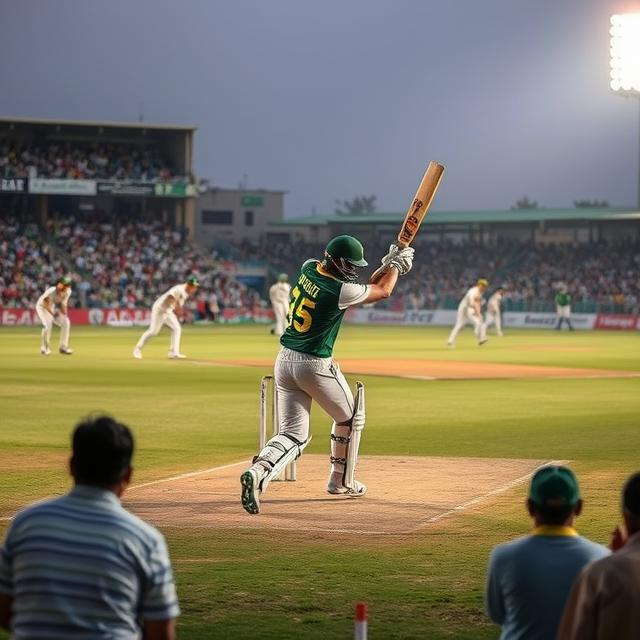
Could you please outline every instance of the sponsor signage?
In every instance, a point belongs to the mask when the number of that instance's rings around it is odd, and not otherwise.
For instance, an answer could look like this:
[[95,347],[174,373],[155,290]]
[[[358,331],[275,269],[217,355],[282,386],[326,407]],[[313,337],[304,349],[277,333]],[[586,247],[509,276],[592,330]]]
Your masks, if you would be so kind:
[[50,179],[33,178],[28,181],[28,192],[34,194],[67,195],[74,195],[95,196],[97,192],[97,183],[93,180]]
[[152,183],[123,181],[99,181],[97,184],[97,194],[103,194],[129,196],[153,196],[155,193],[155,185]]
[[193,197],[197,195],[197,189],[195,185],[184,183],[157,183],[154,185],[155,195],[161,197]]
[[[558,318],[556,314],[552,312],[507,312],[503,314],[503,325],[506,327],[553,329],[557,326]],[[572,314],[570,318],[572,326],[576,329],[593,329],[595,324],[596,318],[596,314]]]
[[386,324],[409,325],[419,325],[423,326],[434,325],[446,325],[455,323],[456,311],[450,310],[409,310],[405,311],[381,310],[362,308],[353,308],[348,310],[344,321],[356,324]]
[[4,178],[0,180],[0,192],[17,193],[21,193],[27,191],[27,182],[28,182],[26,178]]
[[144,309],[94,308],[88,310],[88,323],[94,325],[102,325],[126,327],[148,325],[150,321],[151,313],[149,309]]
[[[431,326],[452,326],[455,322],[457,314],[456,310],[419,310],[399,311],[361,308],[350,308],[345,315],[345,322],[357,324],[381,324]],[[503,326],[508,327],[543,329],[554,329],[557,323],[556,313],[538,313],[508,312],[503,315]],[[593,329],[596,322],[596,314],[573,314],[570,319],[575,329]]]
[[598,314],[595,324],[595,329],[610,330],[640,330],[640,316],[624,314]]
[[260,195],[244,195],[241,199],[241,203],[243,207],[260,207],[264,206],[264,197]]
[[[0,308],[0,326],[40,326],[41,322],[39,317],[34,309],[14,308]],[[85,309],[69,309],[68,314],[71,324],[88,324],[89,320],[89,310]]]

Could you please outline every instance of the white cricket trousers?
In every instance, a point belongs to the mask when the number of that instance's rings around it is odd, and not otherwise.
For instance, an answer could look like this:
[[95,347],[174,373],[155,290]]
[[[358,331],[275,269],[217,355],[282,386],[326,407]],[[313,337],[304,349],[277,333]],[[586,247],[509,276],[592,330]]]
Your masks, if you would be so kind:
[[282,336],[287,326],[288,304],[287,302],[272,302],[273,309],[275,318],[275,323],[274,332],[276,336]]
[[480,341],[485,339],[485,331],[482,316],[477,316],[474,314],[472,309],[467,307],[463,309],[458,309],[456,322],[450,334],[448,341],[451,344],[455,343],[457,336],[462,329],[468,324],[474,325],[474,332],[477,340]]
[[496,332],[499,337],[503,335],[502,331],[501,322],[501,315],[499,311],[488,310],[486,316],[484,327],[484,334],[486,335],[487,330],[493,323],[496,328]]
[[166,325],[171,331],[170,352],[175,354],[180,353],[181,325],[177,317],[172,309],[165,310],[164,308],[152,306],[150,325],[146,332],[141,336],[136,346],[138,349],[142,349],[147,341],[152,337],[158,334],[163,325]]
[[49,350],[53,323],[60,327],[60,348],[68,348],[70,329],[70,322],[67,315],[60,313],[55,317],[45,309],[40,307],[36,307],[36,312],[42,322],[43,328],[41,334],[41,347]]
[[280,426],[280,433],[286,433],[300,442],[305,442],[309,436],[309,422],[312,400],[316,401],[325,412],[338,424],[351,420],[354,410],[354,398],[351,390],[337,363],[331,358],[320,358],[288,349],[283,347],[277,357],[275,365],[275,377]]

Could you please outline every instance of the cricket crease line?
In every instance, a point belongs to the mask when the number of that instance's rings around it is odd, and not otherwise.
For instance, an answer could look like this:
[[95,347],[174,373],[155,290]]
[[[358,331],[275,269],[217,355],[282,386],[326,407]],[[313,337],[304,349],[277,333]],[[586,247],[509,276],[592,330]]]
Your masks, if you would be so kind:
[[183,479],[230,468],[244,464],[247,464],[246,460],[228,464],[197,471],[182,474],[135,485],[128,487],[127,492],[144,487]]
[[467,509],[495,495],[499,495],[520,484],[528,480],[536,472],[541,468],[548,465],[566,465],[570,461],[562,460],[549,460],[540,464],[530,472],[506,484],[491,491],[476,497],[442,513],[422,521],[414,531],[416,531],[424,526],[438,521],[444,518]]
[[[246,461],[240,461],[238,462],[193,472],[190,472],[174,476],[143,483],[137,485],[129,486],[126,491],[128,493],[132,490],[148,486],[196,476],[241,465],[242,464],[247,464]],[[0,517],[0,521],[12,521],[15,516],[5,516]],[[49,499],[46,497],[38,501],[43,501]]]

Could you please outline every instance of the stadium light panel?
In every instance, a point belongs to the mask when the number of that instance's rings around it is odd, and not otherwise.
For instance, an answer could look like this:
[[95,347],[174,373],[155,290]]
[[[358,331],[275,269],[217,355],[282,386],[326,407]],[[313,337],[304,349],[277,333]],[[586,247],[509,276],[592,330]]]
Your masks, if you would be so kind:
[[613,91],[624,93],[640,93],[640,13],[630,13],[612,15],[610,33],[611,37],[610,52],[611,79],[610,86]]

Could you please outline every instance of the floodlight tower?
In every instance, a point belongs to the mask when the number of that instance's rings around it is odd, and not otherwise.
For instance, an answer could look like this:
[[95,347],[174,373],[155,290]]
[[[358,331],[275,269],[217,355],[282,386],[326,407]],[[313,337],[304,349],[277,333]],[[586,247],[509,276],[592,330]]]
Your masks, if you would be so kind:
[[[611,15],[610,33],[611,37],[610,52],[611,79],[610,84],[611,89],[619,95],[637,98],[639,107],[639,137],[640,135],[640,13],[628,13]],[[640,210],[640,152],[639,155],[638,178],[638,207]]]

